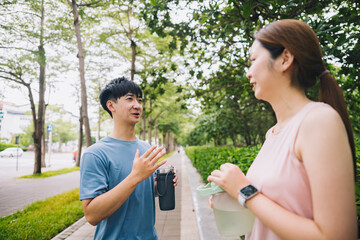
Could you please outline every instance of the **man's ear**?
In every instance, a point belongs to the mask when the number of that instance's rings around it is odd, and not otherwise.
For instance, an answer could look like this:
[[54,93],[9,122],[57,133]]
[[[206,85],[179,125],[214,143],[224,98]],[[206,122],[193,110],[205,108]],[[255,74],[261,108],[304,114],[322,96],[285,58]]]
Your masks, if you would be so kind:
[[107,108],[112,112],[116,111],[115,110],[114,103],[115,105],[114,101],[110,100],[109,99],[106,103]]
[[294,56],[290,51],[285,48],[281,56],[282,58],[282,72],[284,72],[288,70],[292,65],[294,60]]

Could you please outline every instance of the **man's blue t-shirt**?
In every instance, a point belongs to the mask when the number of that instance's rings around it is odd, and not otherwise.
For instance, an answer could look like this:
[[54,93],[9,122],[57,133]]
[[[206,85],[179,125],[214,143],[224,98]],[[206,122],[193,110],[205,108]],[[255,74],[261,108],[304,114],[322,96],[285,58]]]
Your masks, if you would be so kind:
[[[88,148],[81,158],[80,176],[80,200],[94,198],[108,191],[113,188],[126,178],[130,174],[137,148],[142,156],[150,146],[148,143],[137,139],[134,141],[126,141],[118,140],[110,137],[106,137]],[[109,217],[100,222],[97,226],[94,239],[104,239],[109,240],[116,239],[130,239],[149,240],[158,239],[155,228],[155,208],[154,177],[150,176],[138,185],[126,201],[122,205],[122,206]]]

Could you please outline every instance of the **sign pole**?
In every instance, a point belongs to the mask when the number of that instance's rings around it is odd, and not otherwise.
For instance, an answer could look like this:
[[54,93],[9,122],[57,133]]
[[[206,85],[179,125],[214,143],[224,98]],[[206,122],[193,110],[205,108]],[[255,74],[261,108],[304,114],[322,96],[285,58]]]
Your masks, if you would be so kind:
[[47,126],[47,130],[49,134],[48,152],[48,157],[49,167],[51,167],[51,153],[52,137],[53,126],[54,125],[50,124]]
[[48,153],[48,157],[49,167],[51,167],[51,153],[52,139],[52,131],[50,131],[49,134],[49,140]]
[[15,142],[17,145],[17,149],[16,160],[17,158],[16,163],[16,171],[18,171],[18,156],[19,150],[18,152],[19,146],[19,136],[16,136],[15,138]]

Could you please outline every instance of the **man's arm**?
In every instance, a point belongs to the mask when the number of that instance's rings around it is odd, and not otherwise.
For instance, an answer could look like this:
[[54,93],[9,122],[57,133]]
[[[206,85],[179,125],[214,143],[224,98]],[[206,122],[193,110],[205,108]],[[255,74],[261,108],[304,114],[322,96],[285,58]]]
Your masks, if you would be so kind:
[[115,187],[107,192],[92,199],[86,199],[82,200],[82,204],[85,217],[90,224],[95,226],[101,221],[112,215],[117,209],[121,207],[134,190],[138,184],[150,176],[151,176],[154,171],[161,166],[166,163],[166,159],[160,163],[156,164],[157,160],[161,158],[166,152],[162,152],[163,148],[159,148],[155,152],[156,146],[152,146],[140,157],[139,150],[136,152],[131,173],[121,182]]

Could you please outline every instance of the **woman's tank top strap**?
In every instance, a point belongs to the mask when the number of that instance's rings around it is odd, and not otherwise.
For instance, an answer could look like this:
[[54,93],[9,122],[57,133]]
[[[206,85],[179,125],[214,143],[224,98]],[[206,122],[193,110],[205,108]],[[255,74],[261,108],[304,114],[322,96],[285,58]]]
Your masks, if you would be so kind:
[[287,136],[292,136],[290,144],[293,148],[296,139],[302,122],[307,115],[313,108],[321,106],[326,106],[330,107],[328,105],[322,102],[311,102],[307,104],[293,117],[289,123],[286,128],[287,134]]

